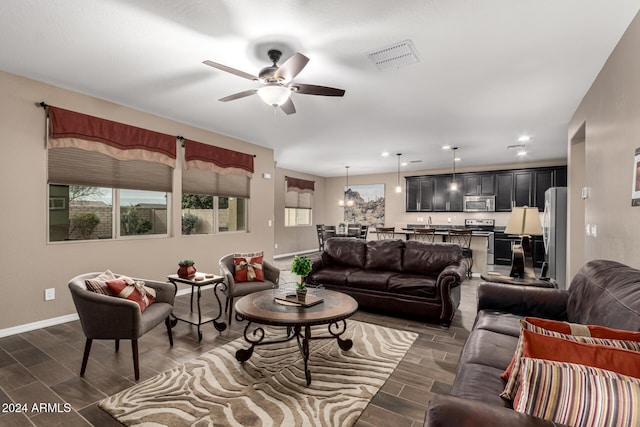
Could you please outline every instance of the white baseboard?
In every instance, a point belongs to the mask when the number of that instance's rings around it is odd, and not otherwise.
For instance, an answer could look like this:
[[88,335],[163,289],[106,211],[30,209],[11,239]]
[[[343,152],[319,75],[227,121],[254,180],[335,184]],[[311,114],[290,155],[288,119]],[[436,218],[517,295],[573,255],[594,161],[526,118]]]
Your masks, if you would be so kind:
[[4,329],[0,330],[0,338],[25,332],[65,323],[79,319],[77,313],[67,315],[54,318],[26,324]]
[[[79,320],[78,313],[67,315],[26,324],[16,326],[4,329],[0,329],[0,338],[44,328],[77,320]],[[180,289],[176,294],[176,296],[186,295],[190,294],[191,290],[190,288]],[[214,285],[208,285],[201,288],[203,290],[213,288]]]
[[274,255],[274,260],[277,259],[291,257],[297,255],[299,255],[311,253],[318,252],[318,249],[308,249],[310,250],[306,250],[289,253],[283,254]]

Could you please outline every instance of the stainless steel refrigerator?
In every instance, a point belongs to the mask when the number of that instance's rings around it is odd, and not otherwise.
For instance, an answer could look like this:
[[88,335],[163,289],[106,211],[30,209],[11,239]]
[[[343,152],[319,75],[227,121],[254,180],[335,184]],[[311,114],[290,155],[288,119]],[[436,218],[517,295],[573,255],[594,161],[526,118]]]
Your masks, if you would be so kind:
[[567,247],[566,243],[567,229],[567,187],[551,187],[545,193],[545,206],[543,216],[543,238],[545,250],[545,260],[548,271],[547,276],[557,282],[559,289],[566,289],[566,251]]

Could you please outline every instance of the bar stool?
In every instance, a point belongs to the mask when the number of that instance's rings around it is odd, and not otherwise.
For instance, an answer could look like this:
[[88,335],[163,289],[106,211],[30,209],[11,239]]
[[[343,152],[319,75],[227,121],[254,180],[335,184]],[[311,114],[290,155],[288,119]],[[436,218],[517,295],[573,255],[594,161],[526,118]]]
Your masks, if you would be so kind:
[[428,242],[433,243],[435,242],[435,231],[437,231],[433,228],[425,228],[421,229],[415,229],[413,230],[414,234],[413,236],[416,240]]
[[377,238],[378,240],[393,239],[395,236],[394,231],[395,233],[395,228],[393,227],[376,227]]
[[472,277],[473,256],[472,251],[470,247],[472,234],[472,230],[463,230],[449,229],[448,232],[449,242],[459,244],[462,249],[463,258],[464,257],[469,259],[469,265],[467,274],[468,278]]

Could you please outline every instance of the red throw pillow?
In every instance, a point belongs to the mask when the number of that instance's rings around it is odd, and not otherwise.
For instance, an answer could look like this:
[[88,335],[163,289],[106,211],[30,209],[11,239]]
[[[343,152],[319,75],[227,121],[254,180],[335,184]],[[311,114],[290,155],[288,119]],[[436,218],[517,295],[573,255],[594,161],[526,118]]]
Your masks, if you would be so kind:
[[[523,357],[578,364],[603,369],[636,378],[640,378],[640,352],[607,346],[583,343],[534,333],[523,329],[522,333],[523,343]],[[514,400],[514,407],[518,406],[522,389],[519,389]]]
[[136,302],[139,306],[142,313],[150,305],[155,302],[155,290],[144,286],[144,282],[138,281],[138,282],[126,277],[120,277],[120,278],[113,280],[107,282],[107,285],[113,294],[114,296],[130,300]]
[[[603,326],[595,325],[584,325],[546,319],[531,317],[525,317],[524,321],[551,331],[574,335],[589,336],[593,338],[600,338],[633,341],[640,341],[640,332],[608,328]],[[584,327],[589,334],[580,333],[576,333],[577,330],[585,331]]]
[[[640,342],[640,332],[636,332],[609,328],[597,325],[588,325],[574,324],[567,322],[531,317],[525,317],[524,321],[529,324],[549,331],[563,334],[596,338],[630,341],[635,341]],[[508,380],[511,374],[517,356],[519,357],[517,350],[509,365],[505,371],[501,376],[503,379]]]
[[[591,326],[572,324],[535,318],[526,318],[520,322],[521,324],[521,329],[535,333],[578,342],[616,347],[636,351],[640,351],[640,333],[622,330],[618,330],[596,326]],[[521,335],[517,345],[516,350],[510,364],[501,376],[507,382],[503,391],[500,396],[511,401],[514,398],[519,384],[521,358],[523,354],[523,340]],[[598,337],[591,336],[590,328],[593,328]],[[608,336],[628,339],[606,338],[602,336]],[[543,324],[552,328],[548,330],[541,326]],[[571,332],[569,333],[556,332],[558,330]]]
[[235,267],[234,282],[243,282],[264,281],[263,264],[263,252],[254,252],[256,253],[238,254],[234,254],[234,265]]

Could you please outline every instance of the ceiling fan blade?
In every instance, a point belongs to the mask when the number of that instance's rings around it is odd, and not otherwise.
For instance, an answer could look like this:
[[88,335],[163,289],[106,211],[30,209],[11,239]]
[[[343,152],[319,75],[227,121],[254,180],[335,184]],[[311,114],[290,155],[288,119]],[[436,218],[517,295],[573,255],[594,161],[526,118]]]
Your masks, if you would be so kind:
[[296,113],[296,109],[290,97],[285,103],[280,106],[281,109],[288,115]]
[[222,64],[217,63],[207,60],[203,61],[203,65],[204,64],[218,69],[235,75],[244,78],[251,80],[257,80],[257,77],[250,74]]
[[290,81],[297,76],[300,72],[305,67],[309,60],[309,58],[299,53],[296,53],[281,65],[278,69],[274,74],[275,79],[282,79],[286,82]]
[[345,90],[330,87],[314,85],[295,83],[290,86],[296,93],[313,95],[330,96],[334,96],[341,97],[345,94]]
[[219,99],[219,101],[225,102],[234,100],[249,96],[255,94],[257,91],[257,89],[252,89],[233,94]]

